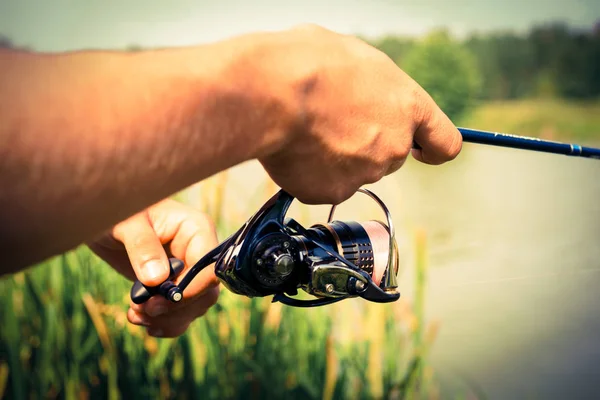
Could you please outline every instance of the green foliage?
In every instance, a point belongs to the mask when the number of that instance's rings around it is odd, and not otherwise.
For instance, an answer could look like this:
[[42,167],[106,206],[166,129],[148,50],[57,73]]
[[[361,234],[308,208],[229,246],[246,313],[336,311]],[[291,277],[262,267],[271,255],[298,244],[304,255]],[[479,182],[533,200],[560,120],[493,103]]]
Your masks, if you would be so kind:
[[[460,97],[453,94],[454,86],[444,82],[454,80],[455,69],[470,71],[472,83],[481,90],[476,91],[478,99],[491,100],[500,100],[536,97],[558,97],[574,99],[587,99],[600,97],[600,30],[574,30],[563,24],[535,25],[526,35],[508,31],[490,32],[483,34],[472,34],[460,43],[452,41],[444,32],[434,32],[426,38],[424,43],[408,37],[387,36],[369,42],[381,50],[413,76],[424,82],[422,86],[431,86],[432,94],[442,102],[448,97]],[[458,54],[464,55],[467,48],[469,54],[459,68]],[[442,66],[431,66],[433,61],[451,64]],[[449,114],[454,115],[454,105],[446,107]],[[425,72],[432,68],[439,72]],[[424,47],[431,48],[431,52],[425,51]],[[406,57],[418,59],[412,61]]]
[[[404,303],[372,304],[356,299],[321,308],[298,309],[270,303],[270,298],[249,299],[223,290],[218,303],[202,318],[196,320],[182,337],[175,339],[156,339],[148,336],[143,328],[129,324],[126,318],[130,282],[108,267],[84,247],[0,281],[0,398],[21,399],[35,398],[88,399],[154,398],[203,399],[330,399],[421,398],[436,388],[424,357],[433,341],[429,326],[425,324],[423,315],[414,316],[409,305]],[[422,275],[417,283],[423,293],[426,283]]]
[[555,79],[561,95],[568,98],[593,98],[600,95],[600,37],[590,37],[583,35],[578,35],[568,47],[563,48],[556,61],[555,66]]
[[534,73],[535,75],[533,48],[529,42],[512,33],[501,33],[483,37],[475,36],[467,41],[466,46],[476,56],[481,69],[483,87],[482,93],[484,98],[507,99],[519,98],[528,95],[532,92]]
[[482,97],[486,99],[512,99],[528,97],[546,96],[552,94],[567,98],[593,98],[600,95],[600,35],[592,31],[575,31],[562,24],[535,26],[528,34],[520,35],[509,32],[492,33],[484,35],[473,35],[464,43],[478,58],[484,83]]
[[400,66],[429,93],[444,112],[453,120],[459,118],[473,103],[479,92],[481,85],[479,71],[472,55],[464,46],[453,40],[446,32],[436,32],[429,35],[423,40],[417,43],[407,55]]

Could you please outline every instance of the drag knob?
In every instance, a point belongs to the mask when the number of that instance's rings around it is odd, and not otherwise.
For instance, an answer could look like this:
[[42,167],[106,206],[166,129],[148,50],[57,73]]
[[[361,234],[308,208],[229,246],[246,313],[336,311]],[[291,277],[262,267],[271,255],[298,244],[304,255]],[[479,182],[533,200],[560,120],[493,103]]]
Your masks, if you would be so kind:
[[260,284],[270,288],[275,288],[285,284],[294,274],[297,269],[298,251],[293,241],[288,235],[280,233],[271,233],[262,238],[255,247],[252,258],[254,261],[251,271]]
[[275,273],[281,276],[287,276],[293,271],[294,267],[294,260],[292,256],[288,253],[279,254],[274,256],[273,269]]

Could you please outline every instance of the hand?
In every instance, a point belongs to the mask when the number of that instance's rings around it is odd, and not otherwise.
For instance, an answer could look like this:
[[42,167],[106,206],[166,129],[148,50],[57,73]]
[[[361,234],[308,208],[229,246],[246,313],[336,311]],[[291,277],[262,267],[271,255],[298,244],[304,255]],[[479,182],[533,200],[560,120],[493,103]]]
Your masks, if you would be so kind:
[[278,39],[263,47],[255,58],[273,86],[282,85],[281,93],[294,93],[295,106],[282,109],[298,108],[300,117],[292,135],[279,148],[259,159],[273,180],[281,187],[306,204],[325,203],[338,204],[353,195],[361,185],[376,182],[400,168],[410,153],[414,140],[421,146],[422,150],[412,150],[413,158],[428,164],[440,164],[455,158],[461,150],[462,138],[458,130],[424,90],[383,53],[354,37],[342,35],[315,26],[304,26],[279,34]]
[[[169,277],[168,257],[176,257],[184,261],[185,267],[179,278],[205,254],[218,244],[214,224],[206,215],[186,205],[167,199],[116,225],[110,232],[88,246],[116,270],[131,280],[138,279],[147,286],[157,286]],[[130,322],[137,325],[145,326],[150,335],[160,337],[176,337],[184,333],[190,324],[197,318],[205,314],[210,307],[216,303],[219,293],[219,282],[212,268],[206,268],[186,287],[182,301],[175,304],[160,296],[155,296],[141,306],[131,302],[127,315]]]

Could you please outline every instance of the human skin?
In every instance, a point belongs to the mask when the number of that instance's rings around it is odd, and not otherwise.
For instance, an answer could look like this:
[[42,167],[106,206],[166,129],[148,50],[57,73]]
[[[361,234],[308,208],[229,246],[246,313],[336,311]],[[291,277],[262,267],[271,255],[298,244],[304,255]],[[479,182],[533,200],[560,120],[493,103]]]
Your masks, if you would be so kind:
[[[218,245],[215,225],[208,216],[193,208],[170,199],[166,199],[116,225],[104,234],[89,244],[90,249],[120,273],[131,280],[139,279],[150,286],[156,286],[164,281],[163,266],[168,264],[168,257],[175,257],[185,262],[184,272],[179,276],[178,280],[206,253]],[[186,289],[180,302],[173,303],[160,296],[156,296],[140,305],[130,302],[127,318],[131,323],[145,327],[150,335],[157,337],[176,337],[184,333],[193,321],[204,314],[217,301],[219,294],[219,281],[212,268],[205,268],[195,278]]]
[[[462,148],[461,134],[425,91],[384,54],[359,39],[313,26],[303,26],[280,32],[257,32],[206,45],[136,52],[86,51],[55,54],[45,54],[0,50],[0,244],[3,255],[0,274],[13,273],[84,243],[92,243],[119,224],[163,199],[218,172],[248,160],[259,160],[274,182],[305,204],[337,204],[349,198],[361,185],[375,182],[401,168],[416,140],[423,150],[412,150],[413,158],[429,164],[440,164],[455,158]],[[164,258],[154,255],[134,271],[145,284],[166,279],[169,271]],[[152,275],[143,273],[152,264]]]

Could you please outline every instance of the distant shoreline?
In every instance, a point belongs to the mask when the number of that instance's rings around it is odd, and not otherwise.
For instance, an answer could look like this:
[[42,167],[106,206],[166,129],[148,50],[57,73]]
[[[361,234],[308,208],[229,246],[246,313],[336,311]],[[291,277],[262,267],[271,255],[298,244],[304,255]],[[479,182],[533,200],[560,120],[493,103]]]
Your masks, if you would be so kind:
[[456,125],[476,129],[487,130],[541,138],[550,140],[569,141],[575,141],[581,144],[594,145],[600,144],[600,100],[583,101],[558,99],[520,99],[518,100],[496,101],[485,102],[477,106],[466,116],[456,123]]

